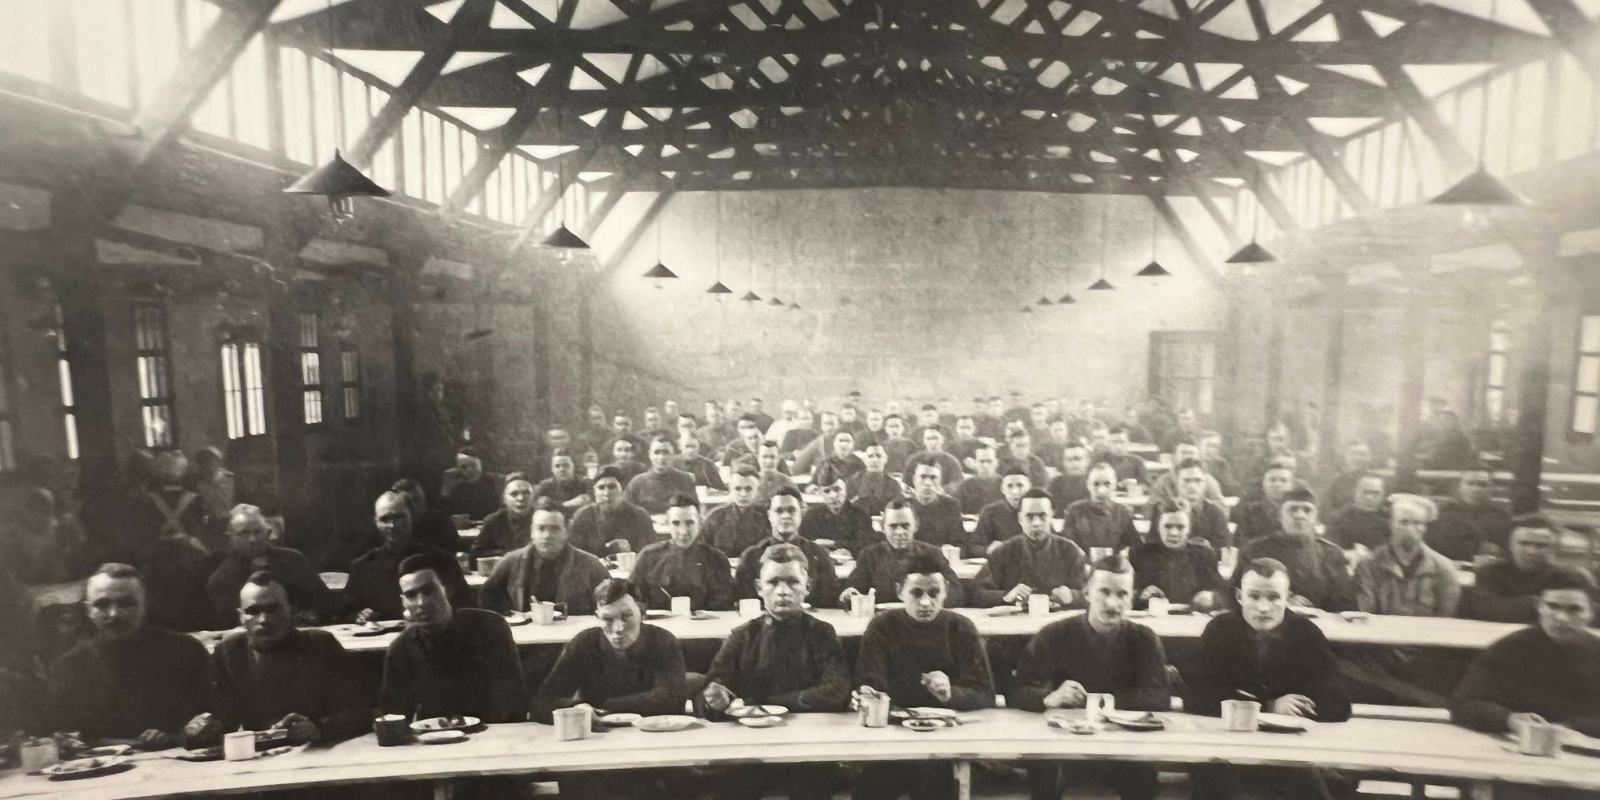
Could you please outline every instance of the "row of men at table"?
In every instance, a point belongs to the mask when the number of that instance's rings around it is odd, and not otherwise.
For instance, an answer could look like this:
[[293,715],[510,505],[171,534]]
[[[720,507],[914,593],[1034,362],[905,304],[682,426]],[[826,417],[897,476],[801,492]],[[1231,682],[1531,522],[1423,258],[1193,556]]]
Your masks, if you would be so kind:
[[[237,614],[245,630],[230,634],[208,655],[196,638],[144,625],[145,580],[135,567],[106,564],[87,583],[86,607],[98,635],[62,656],[49,673],[57,710],[50,727],[80,731],[88,738],[126,738],[152,749],[214,740],[223,730],[284,728],[295,742],[336,741],[366,732],[375,713],[410,717],[473,716],[489,723],[549,720],[554,709],[582,703],[610,712],[680,714],[687,704],[716,721],[736,702],[782,705],[797,713],[847,711],[854,686],[888,693],[894,705],[974,711],[997,704],[985,643],[971,619],[946,610],[959,589],[936,551],[920,550],[899,562],[892,575],[892,593],[904,608],[879,612],[866,627],[853,674],[833,627],[807,612],[804,602],[832,572],[830,563],[787,541],[765,546],[741,580],[761,599],[765,613],[734,628],[704,675],[686,673],[681,646],[671,631],[645,623],[639,588],[625,579],[605,578],[587,592],[583,605],[601,624],[575,634],[538,690],[528,693],[511,629],[501,614],[454,606],[448,584],[455,560],[432,551],[409,554],[391,573],[410,625],[388,646],[376,711],[351,679],[351,667],[332,633],[295,626],[293,590],[271,571],[252,574],[237,593]],[[1007,706],[1031,711],[1082,708],[1089,693],[1110,693],[1118,710],[1169,711],[1176,679],[1187,713],[1216,716],[1224,700],[1255,699],[1267,710],[1327,722],[1346,721],[1352,710],[1327,641],[1317,624],[1293,610],[1300,588],[1287,564],[1265,556],[1244,562],[1235,592],[1236,609],[1209,620],[1189,674],[1175,676],[1154,631],[1128,618],[1140,595],[1135,567],[1115,554],[1092,563],[1087,580],[1054,592],[1060,600],[1086,605],[1087,613],[1048,623],[1022,653]],[[1544,720],[1600,736],[1600,641],[1590,629],[1596,610],[1596,586],[1584,572],[1562,571],[1537,597],[1537,623],[1495,642],[1476,659],[1450,701],[1453,721],[1476,730],[1504,733]],[[775,787],[797,798],[830,797],[840,776],[830,764],[735,766],[712,776],[717,797],[754,798]],[[1125,798],[1154,798],[1157,773],[1145,764],[1028,763],[1034,798],[1058,798],[1063,785],[1103,780]],[[953,792],[948,766],[925,762],[868,764],[853,787],[856,797],[948,798]],[[1233,769],[1224,764],[1194,767],[1196,797],[1232,797],[1240,782],[1257,783],[1284,797],[1306,797],[1325,772]],[[562,778],[574,796],[658,796],[653,777],[616,778],[613,773]],[[519,597],[545,592],[553,580],[535,568],[516,589]],[[902,507],[890,510],[889,530],[915,527]],[[1042,498],[1029,497],[1030,508],[1043,515]],[[556,529],[560,514],[539,515]]]
[[[696,608],[724,610],[748,596],[758,555],[770,544],[796,543],[818,564],[852,557],[857,562],[846,580],[820,573],[810,602],[821,608],[847,603],[851,592],[892,594],[893,576],[906,557],[955,545],[964,555],[988,560],[974,580],[961,583],[946,564],[955,592],[952,604],[982,607],[1014,602],[1032,592],[1049,593],[1081,589],[1086,552],[1099,548],[1124,551],[1135,567],[1141,605],[1157,592],[1173,602],[1213,609],[1226,588],[1216,564],[1233,539],[1222,506],[1207,499],[1207,476],[1191,460],[1175,469],[1176,494],[1151,505],[1149,533],[1140,533],[1130,510],[1112,498],[1117,484],[1110,464],[1091,466],[1084,482],[1088,498],[1073,502],[1058,521],[1055,496],[1035,488],[1026,472],[1013,469],[1000,479],[1001,498],[986,505],[970,533],[952,499],[939,491],[943,468],[927,461],[915,466],[912,496],[887,500],[878,532],[843,478],[824,469],[815,489],[823,501],[807,507],[796,489],[782,486],[762,501],[758,476],[746,467],[734,475],[732,502],[704,514],[693,494],[675,494],[666,501],[664,541],[647,513],[619,498],[620,481],[607,468],[593,484],[596,500],[567,521],[567,507],[522,479],[507,481],[504,509],[486,520],[478,537],[504,556],[476,597],[459,567],[442,576],[457,605],[525,610],[527,591],[585,611],[587,594],[610,573],[599,557],[622,549],[639,552],[631,575],[647,608],[667,608],[672,596],[689,597]],[[1274,557],[1288,566],[1304,602],[1325,610],[1420,616],[1462,616],[1503,622],[1532,622],[1537,597],[1556,570],[1557,526],[1542,517],[1520,518],[1508,540],[1510,558],[1482,565],[1471,588],[1464,591],[1453,561],[1428,546],[1427,534],[1440,512],[1433,500],[1411,495],[1383,496],[1381,482],[1360,481],[1359,502],[1383,517],[1387,531],[1351,570],[1344,548],[1318,535],[1318,501],[1282,468],[1268,469],[1262,506],[1275,514],[1272,533],[1246,540],[1239,558]],[[211,577],[207,587],[218,614],[229,614],[229,599],[252,571],[266,567],[282,575],[309,620],[399,618],[403,609],[389,577],[400,560],[416,552],[448,552],[417,533],[413,499],[392,491],[377,500],[374,519],[384,543],[352,563],[343,596],[332,594],[298,553],[270,544],[271,527],[251,507],[240,507],[228,524],[232,553]],[[729,556],[740,562],[737,579],[727,567]]]

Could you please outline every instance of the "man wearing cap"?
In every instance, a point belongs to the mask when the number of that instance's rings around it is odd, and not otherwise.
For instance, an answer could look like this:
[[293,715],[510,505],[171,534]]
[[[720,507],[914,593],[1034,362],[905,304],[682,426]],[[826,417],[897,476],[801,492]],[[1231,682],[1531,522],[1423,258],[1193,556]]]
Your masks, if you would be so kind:
[[1285,493],[1280,510],[1280,528],[1278,533],[1244,545],[1239,556],[1241,564],[1263,558],[1284,564],[1295,593],[1288,601],[1295,607],[1310,607],[1336,612],[1356,609],[1355,592],[1344,551],[1336,544],[1317,535],[1317,499],[1309,489],[1297,488]]
[[984,607],[1025,602],[1031,594],[1049,594],[1056,605],[1069,606],[1082,598],[1076,592],[1083,587],[1084,552],[1078,545],[1051,532],[1053,512],[1049,495],[1039,489],[1030,489],[1020,496],[1015,514],[1020,533],[989,548],[988,560],[974,580],[972,591],[973,606]]
[[701,509],[694,495],[680,494],[669,499],[666,514],[670,539],[646,547],[640,554],[630,576],[635,597],[644,609],[670,609],[672,597],[689,597],[693,609],[724,610],[733,608],[733,584],[727,555],[704,541],[701,532]]
[[801,551],[816,569],[810,585],[811,591],[806,600],[814,607],[832,607],[838,595],[838,581],[829,551],[800,535],[800,524],[804,502],[799,492],[791,487],[778,490],[768,501],[768,517],[772,534],[747,548],[740,554],[740,564],[734,578],[735,590],[740,598],[755,597],[762,555],[769,547],[780,544],[793,545]]
[[653,522],[648,511],[626,500],[622,488],[621,473],[616,465],[603,468],[595,479],[593,490],[595,502],[579,510],[573,517],[570,530],[573,546],[595,555],[603,555],[619,552],[638,552],[656,540]]

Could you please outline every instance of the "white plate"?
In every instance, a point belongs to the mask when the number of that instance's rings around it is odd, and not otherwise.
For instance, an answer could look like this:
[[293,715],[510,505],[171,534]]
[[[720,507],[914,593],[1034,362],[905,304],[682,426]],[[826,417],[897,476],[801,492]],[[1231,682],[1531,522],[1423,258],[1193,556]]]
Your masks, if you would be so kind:
[[780,705],[768,704],[746,705],[741,703],[730,707],[726,713],[731,717],[738,719],[774,716],[781,716],[789,712],[789,708]]
[[1265,723],[1281,727],[1302,730],[1308,730],[1316,724],[1314,721],[1301,717],[1290,715],[1264,712],[1257,715],[1258,723]]
[[448,744],[467,740],[468,736],[460,730],[441,730],[419,734],[418,740],[425,744]]
[[938,730],[949,727],[953,724],[950,720],[941,718],[933,719],[920,718],[918,719],[907,719],[902,722],[902,727],[916,731],[923,732]]
[[765,728],[780,725],[783,721],[781,717],[775,716],[750,716],[746,717],[738,718],[738,722],[742,725],[753,728]]
[[413,732],[419,734],[442,731],[458,731],[476,727],[481,723],[477,717],[465,716],[458,718],[458,722],[452,724],[451,718],[439,717],[415,721],[409,726]]
[[633,725],[642,719],[642,715],[635,713],[613,713],[602,715],[599,719],[600,723],[609,727],[624,727]]
[[952,719],[958,717],[958,712],[952,709],[936,707],[914,707],[909,709],[899,710],[891,710],[891,717],[897,719],[921,718],[926,719]]
[[875,604],[876,611],[882,611],[904,609],[904,603],[897,601],[890,601],[888,602],[880,602]]
[[696,718],[684,715],[662,715],[643,718],[634,723],[634,728],[648,732],[671,732],[684,730],[695,724]]

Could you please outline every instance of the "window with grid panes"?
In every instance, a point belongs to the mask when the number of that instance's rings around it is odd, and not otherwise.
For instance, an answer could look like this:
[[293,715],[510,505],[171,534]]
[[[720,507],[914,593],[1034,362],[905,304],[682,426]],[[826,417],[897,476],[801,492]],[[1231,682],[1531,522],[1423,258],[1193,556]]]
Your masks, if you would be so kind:
[[361,396],[360,359],[358,349],[352,345],[345,345],[341,351],[341,384],[344,414],[346,420],[355,420],[361,416]]
[[301,371],[303,388],[304,419],[306,424],[315,425],[323,422],[323,396],[319,346],[319,317],[314,313],[301,313],[300,318]]
[[68,356],[68,344],[64,324],[64,311],[57,304],[54,309],[55,320],[54,339],[56,348],[60,397],[60,410],[68,457],[75,460],[79,457],[79,447],[76,420],[74,389],[71,365]]
[[1508,326],[1504,320],[1497,320],[1491,325],[1484,388],[1484,415],[1487,422],[1498,423],[1501,419],[1504,409],[1504,401],[1509,371],[1510,339]]
[[264,404],[264,384],[260,343],[238,338],[223,343],[221,350],[223,389],[228,436],[232,439],[263,435],[266,431]]
[[169,372],[169,347],[164,308],[152,305],[139,305],[134,307],[134,323],[140,393],[141,417],[146,447],[165,448],[176,446],[175,419]]
[[1574,384],[1571,429],[1573,433],[1592,437],[1600,421],[1600,386],[1600,314],[1582,316],[1580,324],[1578,350]]

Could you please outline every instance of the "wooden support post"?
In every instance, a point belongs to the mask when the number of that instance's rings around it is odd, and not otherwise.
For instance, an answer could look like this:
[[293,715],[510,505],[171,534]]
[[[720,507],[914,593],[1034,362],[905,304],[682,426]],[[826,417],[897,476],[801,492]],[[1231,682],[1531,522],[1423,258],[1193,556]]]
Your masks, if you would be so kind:
[[1281,302],[1273,302],[1269,308],[1270,322],[1266,360],[1266,371],[1265,424],[1269,426],[1278,421],[1281,415],[1282,368],[1285,320],[1285,310]]
[[426,463],[428,455],[420,450],[428,438],[414,434],[425,421],[419,405],[424,402],[416,374],[414,331],[417,326],[416,309],[419,274],[427,259],[426,254],[411,255],[407,253],[389,253],[396,273],[391,296],[391,334],[394,364],[397,452],[402,475],[423,480],[425,487],[431,483],[430,474],[437,465]]
[[1556,259],[1557,240],[1545,240],[1542,247],[1527,247],[1534,257],[1528,265],[1536,271],[1539,282],[1539,305],[1525,339],[1526,358],[1519,359],[1520,365],[1516,405],[1518,409],[1515,444],[1508,456],[1514,477],[1510,497],[1513,514],[1531,513],[1540,509],[1544,448],[1547,429],[1553,331],[1551,323],[1557,305],[1582,285],[1572,269]]
[[971,800],[971,772],[972,762],[968,760],[957,760],[952,765],[957,794],[956,795],[957,800]]
[[[1346,310],[1341,302],[1331,302],[1326,310],[1326,338],[1324,354],[1324,368],[1323,391],[1321,401],[1322,421],[1321,436],[1324,462],[1328,466],[1337,466],[1344,450],[1340,436],[1341,392],[1344,331]],[[1325,506],[1331,508],[1343,502],[1346,498],[1322,498]]]
[[[326,521],[319,519],[316,510],[307,507],[306,429],[300,356],[299,323],[297,309],[291,301],[293,283],[267,274],[260,280],[269,314],[266,345],[269,429],[276,469],[278,497],[287,530],[299,532],[301,537],[326,527]],[[291,212],[280,214],[278,223],[265,229],[265,260],[282,275],[293,275],[298,264],[299,242],[309,239],[313,232],[303,230]],[[289,545],[305,551],[309,543],[298,538]]]
[[1424,400],[1425,382],[1426,347],[1430,315],[1426,305],[1413,296],[1407,305],[1403,324],[1405,330],[1401,344],[1402,370],[1398,415],[1397,463],[1393,491],[1409,492],[1417,489],[1417,474],[1418,466],[1417,450],[1421,421],[1421,408]]

